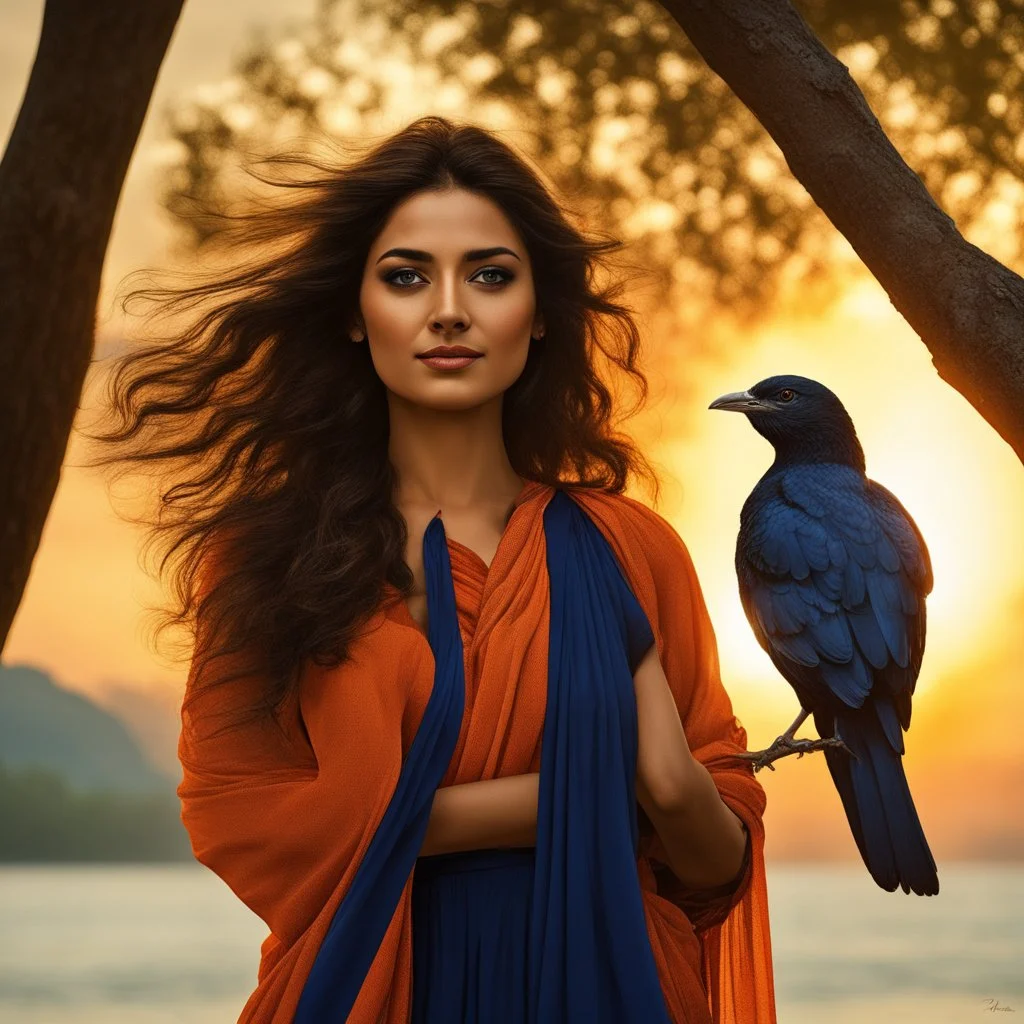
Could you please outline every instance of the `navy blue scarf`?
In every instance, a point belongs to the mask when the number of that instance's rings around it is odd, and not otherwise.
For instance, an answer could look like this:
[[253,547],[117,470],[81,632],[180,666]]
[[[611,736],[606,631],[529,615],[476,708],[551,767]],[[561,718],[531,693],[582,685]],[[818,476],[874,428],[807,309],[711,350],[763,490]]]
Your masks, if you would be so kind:
[[[670,1024],[647,932],[637,870],[638,832],[636,796],[637,715],[632,672],[655,640],[649,624],[601,530],[564,491],[556,491],[543,512],[550,588],[550,629],[547,700],[543,733],[528,976],[531,1024]],[[434,686],[393,796],[347,892],[338,907],[309,974],[294,1018],[295,1024],[346,1022],[422,848],[434,793],[443,780],[455,750],[464,711],[464,662],[450,562],[442,520],[436,516],[424,532],[423,547],[428,606],[428,640],[435,659]]]

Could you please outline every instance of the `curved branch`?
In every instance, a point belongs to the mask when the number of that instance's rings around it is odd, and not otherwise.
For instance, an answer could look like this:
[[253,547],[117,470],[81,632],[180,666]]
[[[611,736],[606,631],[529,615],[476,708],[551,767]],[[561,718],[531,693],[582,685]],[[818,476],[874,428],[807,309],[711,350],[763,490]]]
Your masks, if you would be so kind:
[[891,143],[847,69],[822,43],[787,0],[660,0],[710,66],[756,116],[781,149],[792,172],[851,245],[928,348],[938,375],[966,398],[1024,461],[1024,279],[966,240]]

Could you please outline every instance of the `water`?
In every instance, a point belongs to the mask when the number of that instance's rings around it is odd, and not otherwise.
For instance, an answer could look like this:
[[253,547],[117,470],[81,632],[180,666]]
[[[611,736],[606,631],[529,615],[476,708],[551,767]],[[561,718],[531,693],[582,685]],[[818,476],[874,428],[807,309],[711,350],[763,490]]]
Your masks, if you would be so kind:
[[973,1021],[1024,1019],[1024,991],[1024,866],[942,863],[939,867],[941,892],[933,898],[880,890],[860,865],[769,865],[767,870],[779,1024],[861,1024],[878,1021],[898,1021],[902,1024],[968,1024]]
[[[198,865],[0,866],[0,1021],[4,1024],[226,1024],[234,1021],[255,985],[260,945],[267,931],[216,876]],[[1024,1020],[1010,1014],[1024,1012],[1024,866],[942,864],[940,896],[929,898],[880,891],[859,866],[768,865],[768,876],[779,1024],[857,1024],[889,1020],[907,1024],[967,1024],[989,1020]]]

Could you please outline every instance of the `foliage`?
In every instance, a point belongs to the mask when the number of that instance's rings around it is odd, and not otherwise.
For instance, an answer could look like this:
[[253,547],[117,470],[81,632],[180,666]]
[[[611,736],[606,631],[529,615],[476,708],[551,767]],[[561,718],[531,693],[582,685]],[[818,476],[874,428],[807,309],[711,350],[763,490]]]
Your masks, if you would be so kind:
[[[752,114],[706,65],[665,10],[649,0],[567,0],[563,3],[448,0],[324,0],[312,27],[275,42],[258,36],[238,61],[235,75],[168,110],[172,146],[163,202],[182,228],[184,248],[194,248],[218,231],[219,218],[241,195],[240,159],[298,137],[312,150],[329,140],[390,134],[423,112],[464,118],[510,135],[567,197],[589,196],[604,229],[633,243],[636,256],[657,274],[658,297],[671,305],[702,296],[743,316],[762,311],[784,278],[827,288],[825,273],[845,249]],[[1019,1],[804,0],[796,5],[827,47],[846,64],[896,147],[961,228],[979,214],[1007,173],[1018,178],[1024,168],[1024,106],[1020,88],[1024,59]]]
[[174,792],[137,797],[103,792],[79,793],[72,791],[62,777],[48,770],[26,769],[13,772],[0,763],[0,862],[143,862],[186,861],[192,858],[188,837],[181,824],[179,802]]

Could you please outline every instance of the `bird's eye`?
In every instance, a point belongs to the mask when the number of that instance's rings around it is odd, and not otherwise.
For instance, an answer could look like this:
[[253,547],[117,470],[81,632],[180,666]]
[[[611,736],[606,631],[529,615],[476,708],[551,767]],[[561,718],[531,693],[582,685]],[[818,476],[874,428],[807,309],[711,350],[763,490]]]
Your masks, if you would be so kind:
[[783,402],[791,402],[795,397],[795,392],[791,389],[785,388],[780,391],[778,397]]

